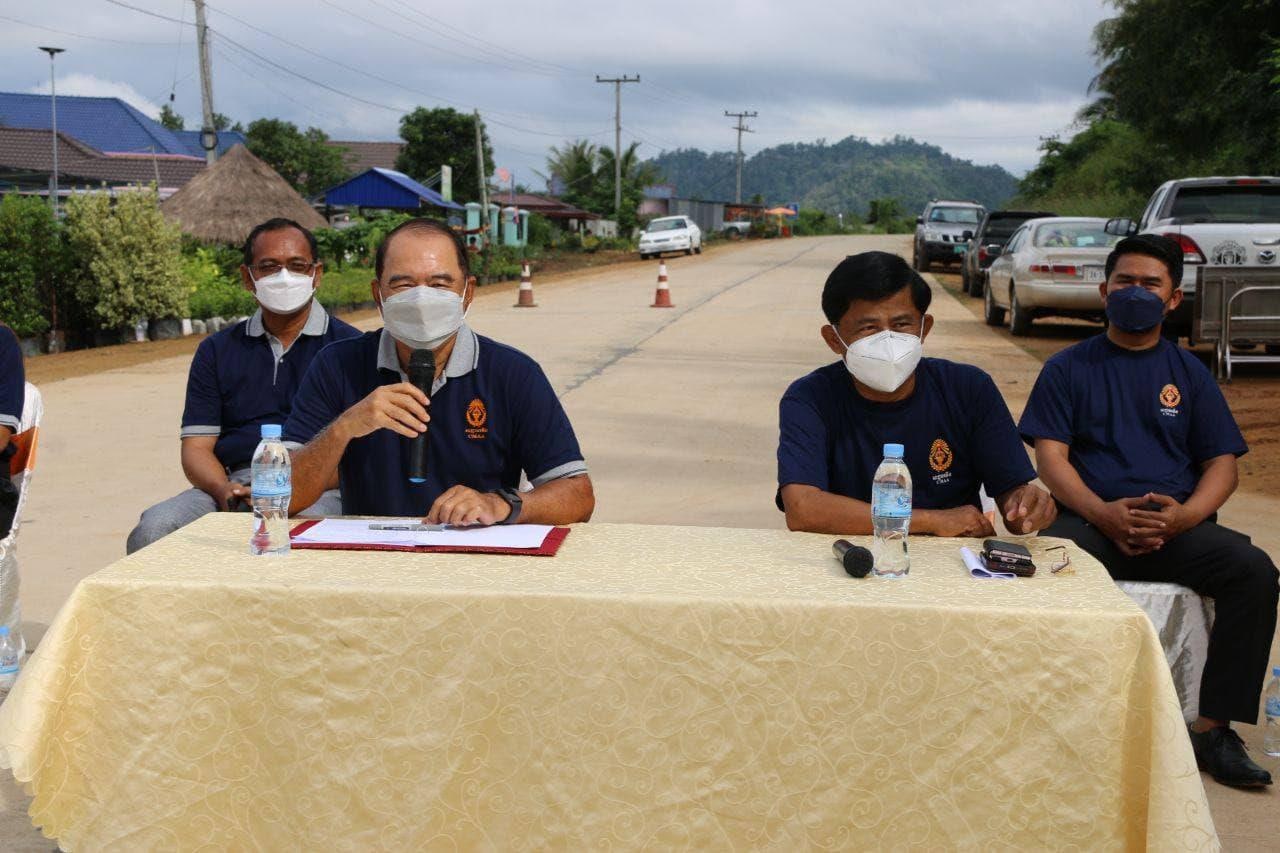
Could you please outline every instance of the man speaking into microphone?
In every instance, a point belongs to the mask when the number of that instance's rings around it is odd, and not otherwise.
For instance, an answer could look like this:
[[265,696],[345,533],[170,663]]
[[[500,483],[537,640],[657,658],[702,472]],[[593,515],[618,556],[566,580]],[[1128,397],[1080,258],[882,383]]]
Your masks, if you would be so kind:
[[[341,482],[344,515],[419,516],[428,522],[458,525],[517,523],[565,524],[589,520],[595,505],[592,486],[571,424],[543,371],[533,359],[512,348],[474,333],[464,321],[477,287],[465,248],[448,226],[432,220],[414,218],[391,231],[377,249],[372,294],[383,316],[384,328],[325,348],[317,357],[298,391],[285,431],[285,439],[294,444],[291,514],[310,505],[321,492]],[[518,491],[523,473],[533,489]]]

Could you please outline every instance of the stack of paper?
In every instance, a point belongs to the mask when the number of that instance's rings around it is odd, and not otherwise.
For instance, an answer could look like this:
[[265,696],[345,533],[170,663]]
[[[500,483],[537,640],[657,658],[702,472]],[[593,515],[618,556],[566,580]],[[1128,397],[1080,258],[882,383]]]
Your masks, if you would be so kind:
[[293,541],[298,544],[362,547],[372,546],[485,548],[490,549],[540,549],[553,527],[545,525],[514,525],[485,527],[432,529],[423,531],[377,529],[386,526],[418,526],[422,521],[416,518],[345,519],[336,518],[322,520],[293,536]]

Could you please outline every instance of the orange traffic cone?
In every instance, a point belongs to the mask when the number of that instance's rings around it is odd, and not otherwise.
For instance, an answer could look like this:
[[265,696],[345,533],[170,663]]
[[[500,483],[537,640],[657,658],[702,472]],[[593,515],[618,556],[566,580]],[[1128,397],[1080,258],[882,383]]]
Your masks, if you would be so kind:
[[668,280],[667,269],[664,261],[660,260],[655,301],[651,306],[655,308],[670,308],[675,306],[671,301]]
[[534,298],[530,267],[527,261],[522,264],[521,279],[518,294],[518,301],[514,307],[537,307]]

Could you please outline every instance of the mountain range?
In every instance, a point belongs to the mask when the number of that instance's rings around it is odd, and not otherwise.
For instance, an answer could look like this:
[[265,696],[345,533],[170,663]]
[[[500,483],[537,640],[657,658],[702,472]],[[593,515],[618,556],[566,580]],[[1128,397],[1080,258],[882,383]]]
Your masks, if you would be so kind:
[[[916,213],[932,198],[972,199],[992,208],[1008,200],[1017,190],[1019,180],[999,165],[982,166],[951,156],[938,147],[900,136],[877,143],[852,135],[836,143],[789,143],[764,149],[744,160],[742,195],[744,202],[759,194],[769,205],[799,202],[802,207],[819,209],[831,213],[852,212],[864,217],[873,199],[898,198],[904,213]],[[735,154],[729,151],[708,153],[695,149],[677,149],[650,159],[680,197],[707,200],[732,200],[735,190]]]

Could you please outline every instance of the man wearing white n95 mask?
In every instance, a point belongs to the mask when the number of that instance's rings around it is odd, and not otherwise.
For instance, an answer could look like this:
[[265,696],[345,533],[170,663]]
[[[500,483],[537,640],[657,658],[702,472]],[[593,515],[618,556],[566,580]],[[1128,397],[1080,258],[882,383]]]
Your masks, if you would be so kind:
[[[192,488],[146,510],[127,541],[129,554],[207,513],[247,508],[251,460],[263,423],[283,423],[291,410],[294,396],[313,358],[329,343],[360,334],[353,327],[329,316],[313,297],[323,275],[314,236],[295,221],[279,218],[262,223],[251,231],[243,247],[242,283],[261,306],[251,317],[203,340],[192,361],[181,428],[181,462]],[[335,491],[322,498],[307,514],[337,514],[341,507]]]
[[[465,247],[448,227],[432,220],[414,218],[391,231],[377,249],[372,292],[383,314],[384,328],[332,346],[317,358],[301,387],[284,431],[286,440],[302,446],[293,453],[293,512],[313,501],[326,484],[340,481],[345,515],[422,517],[428,522],[463,526],[520,523],[565,524],[588,520],[595,505],[592,486],[571,424],[543,371],[531,357],[472,331],[464,321],[477,287]],[[410,359],[420,350],[432,351],[436,371],[430,395],[408,381]],[[408,463],[413,442],[425,433],[427,437],[425,478],[411,482]],[[533,486],[530,491],[518,492],[523,474]]]
[[903,444],[913,484],[912,533],[977,537],[994,535],[994,528],[979,506],[979,488],[994,496],[1009,531],[1028,534],[1049,525],[1057,515],[1050,495],[1029,482],[1036,477],[1007,407],[990,377],[978,368],[938,358],[922,358],[922,346],[933,326],[928,285],[902,258],[880,251],[846,257],[827,278],[821,304],[829,324],[822,327],[823,341],[840,359],[794,382],[781,400],[777,506],[785,512],[789,529],[836,534],[871,534],[871,483],[887,443]]

